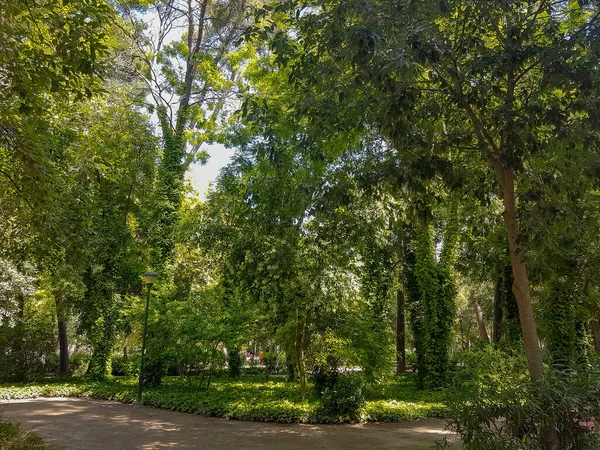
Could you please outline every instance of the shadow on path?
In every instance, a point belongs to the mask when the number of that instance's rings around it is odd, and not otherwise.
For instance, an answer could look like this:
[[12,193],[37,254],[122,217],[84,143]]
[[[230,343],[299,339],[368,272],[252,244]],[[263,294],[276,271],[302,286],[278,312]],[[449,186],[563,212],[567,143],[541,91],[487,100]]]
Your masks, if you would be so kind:
[[24,428],[36,431],[47,443],[60,450],[100,450],[109,449],[128,450],[177,449],[252,450],[256,449],[291,450],[360,450],[370,449],[425,450],[434,447],[435,441],[447,436],[449,441],[455,441],[444,429],[445,422],[441,420],[428,420],[389,424],[323,425],[247,422],[204,417],[148,407],[137,409],[125,404],[78,398],[54,398],[0,402],[0,412],[4,418],[20,422]]

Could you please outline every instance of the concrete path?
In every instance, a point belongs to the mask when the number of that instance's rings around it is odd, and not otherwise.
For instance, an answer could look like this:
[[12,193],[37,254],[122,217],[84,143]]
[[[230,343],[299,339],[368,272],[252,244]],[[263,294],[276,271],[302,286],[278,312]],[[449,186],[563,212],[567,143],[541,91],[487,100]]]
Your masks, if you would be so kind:
[[207,418],[194,415],[147,407],[137,409],[125,404],[78,398],[41,399],[0,402],[0,413],[4,418],[20,422],[25,429],[33,430],[49,444],[58,450],[134,450],[177,449],[252,450],[256,449],[291,450],[359,450],[373,449],[422,450],[430,449],[446,435],[443,420],[429,420],[390,424],[324,425],[260,423]]

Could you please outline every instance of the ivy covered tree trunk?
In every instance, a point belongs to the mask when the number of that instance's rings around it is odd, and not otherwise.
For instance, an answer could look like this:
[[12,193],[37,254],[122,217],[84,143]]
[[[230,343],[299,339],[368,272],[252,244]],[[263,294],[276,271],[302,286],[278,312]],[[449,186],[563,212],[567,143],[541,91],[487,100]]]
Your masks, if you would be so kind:
[[592,332],[594,347],[596,353],[600,353],[600,317],[591,321],[590,324]]
[[494,290],[493,311],[493,320],[492,341],[496,343],[500,342],[503,336],[503,331],[502,324],[503,326],[504,313],[501,300],[502,277],[498,277],[496,281]]
[[416,255],[413,248],[414,242],[414,229],[411,227],[405,231],[402,243],[402,268],[403,272],[406,309],[408,313],[409,322],[412,333],[414,346],[416,357],[416,370],[418,374],[419,388],[424,386],[423,372],[424,358],[424,310],[422,301],[423,297],[421,291],[415,272],[416,262]]
[[435,259],[435,250],[432,237],[433,233],[431,225],[423,225],[417,232],[416,257],[415,273],[421,292],[424,312],[423,331],[423,376],[426,387],[431,388],[443,386],[446,380],[449,367],[449,353],[453,321],[455,314],[455,301],[456,291],[451,274],[451,268],[453,261],[453,247],[456,242],[455,231],[450,224],[446,230],[444,248],[441,253],[439,263]]
[[577,289],[574,283],[564,277],[562,278],[556,278],[550,281],[549,296],[549,306],[546,312],[546,319],[548,323],[548,333],[547,337],[548,347],[551,357],[552,363],[561,367],[567,366],[574,362],[578,359],[578,339],[576,327],[576,310],[577,304],[576,291]]
[[405,298],[403,289],[397,289],[397,311],[396,334],[396,358],[397,368],[396,370],[398,374],[406,372],[406,340],[405,317]]

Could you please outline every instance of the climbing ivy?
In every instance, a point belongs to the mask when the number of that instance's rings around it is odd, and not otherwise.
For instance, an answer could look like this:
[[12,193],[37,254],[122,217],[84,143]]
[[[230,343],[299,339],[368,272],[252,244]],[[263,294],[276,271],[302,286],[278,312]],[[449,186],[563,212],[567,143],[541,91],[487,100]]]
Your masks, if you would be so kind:
[[419,224],[416,232],[415,259],[414,274],[419,287],[423,314],[421,326],[421,348],[422,370],[421,378],[425,387],[433,388],[442,386],[446,382],[449,365],[449,349],[451,341],[452,326],[455,314],[455,307],[456,289],[452,275],[457,237],[457,227],[455,221],[449,221],[446,226],[443,242],[443,247],[437,261],[433,235],[433,226],[429,224]]

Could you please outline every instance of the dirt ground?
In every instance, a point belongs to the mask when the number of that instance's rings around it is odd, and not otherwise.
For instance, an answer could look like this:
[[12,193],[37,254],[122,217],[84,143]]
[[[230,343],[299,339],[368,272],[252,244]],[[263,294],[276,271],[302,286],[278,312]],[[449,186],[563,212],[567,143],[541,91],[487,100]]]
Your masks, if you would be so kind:
[[252,450],[256,449],[291,450],[305,449],[314,450],[358,450],[373,449],[422,450],[435,448],[435,441],[447,436],[452,443],[455,439],[444,430],[445,422],[441,420],[428,420],[389,424],[323,425],[246,422],[204,417],[148,407],[137,409],[125,404],[78,398],[44,398],[40,399],[0,402],[0,414],[3,418],[20,422],[24,428],[34,431],[56,450],[102,450],[107,449],[124,450],[177,449]]

